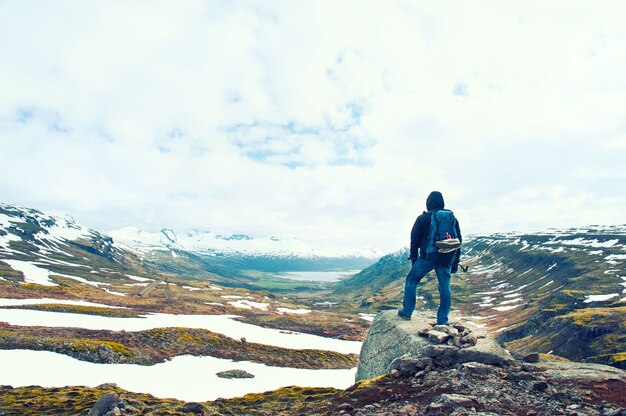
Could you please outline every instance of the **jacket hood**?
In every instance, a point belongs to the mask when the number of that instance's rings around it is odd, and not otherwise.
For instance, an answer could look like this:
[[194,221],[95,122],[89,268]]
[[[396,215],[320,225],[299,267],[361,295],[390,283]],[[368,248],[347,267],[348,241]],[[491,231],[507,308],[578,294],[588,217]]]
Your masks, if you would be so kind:
[[443,209],[444,207],[444,200],[442,195],[441,192],[436,191],[432,191],[429,195],[426,202],[426,206],[428,211],[430,211],[436,209]]

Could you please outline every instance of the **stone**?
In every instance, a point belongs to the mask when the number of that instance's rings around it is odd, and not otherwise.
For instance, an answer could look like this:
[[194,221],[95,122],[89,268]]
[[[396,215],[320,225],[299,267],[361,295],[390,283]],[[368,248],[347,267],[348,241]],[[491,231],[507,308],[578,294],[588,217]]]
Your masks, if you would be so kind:
[[479,362],[484,364],[504,366],[515,362],[514,358],[498,344],[496,341],[489,337],[477,335],[477,340],[476,345],[467,348],[463,348],[458,351],[458,361],[461,362],[471,362],[469,361]]
[[139,414],[140,412],[140,410],[139,409],[135,407],[130,405],[126,405],[124,409],[124,413],[127,414]]
[[538,381],[533,384],[533,389],[539,391],[545,391],[549,386],[547,382],[545,381]]
[[426,333],[429,331],[434,329],[432,325],[428,324],[427,323],[424,327],[417,332],[419,335],[426,336]]
[[414,312],[412,321],[405,321],[398,318],[395,310],[389,310],[377,315],[370,327],[368,335],[362,346],[359,359],[359,364],[356,375],[356,381],[370,378],[389,373],[391,362],[395,359],[409,353],[416,358],[424,356],[424,350],[431,345],[426,339],[417,334],[431,325],[427,322],[432,322],[433,314],[419,311]]
[[459,330],[452,326],[448,325],[436,325],[432,328],[437,331],[446,333],[451,336],[455,336],[459,334]]
[[477,337],[473,334],[470,333],[461,337],[460,341],[461,343],[464,347],[468,346],[472,346],[476,345],[477,341]]
[[430,342],[434,343],[441,344],[447,341],[450,337],[450,335],[445,332],[443,332],[435,330],[432,330],[427,332],[427,338]]
[[537,353],[532,353],[523,357],[523,359],[525,362],[532,363],[538,363],[540,359],[539,354]]
[[451,365],[457,362],[457,357],[459,350],[457,347],[445,345],[431,345],[423,352],[427,357],[431,357],[436,365],[446,367]]
[[254,375],[243,370],[235,369],[233,370],[229,370],[216,373],[217,376],[221,378],[230,379],[239,379],[252,378],[256,377]]
[[119,412],[118,404],[122,402],[118,394],[114,393],[107,393],[98,399],[90,410],[87,416],[109,416],[117,414],[115,413],[111,413],[115,408]]
[[400,376],[406,377],[413,375],[417,372],[424,369],[430,365],[432,365],[432,359],[428,357],[417,358],[413,357],[409,354],[406,354],[393,360],[390,366],[392,374],[394,370],[398,372]]
[[481,363],[475,362],[466,362],[461,365],[461,369],[471,374],[479,374],[483,375],[490,374],[496,372],[496,368],[492,366]]
[[111,389],[118,388],[118,387],[117,383],[109,382],[108,383],[104,383],[97,386],[96,388],[109,388]]
[[194,402],[189,402],[184,405],[181,410],[184,413],[204,414],[204,407],[202,404]]
[[414,406],[409,404],[397,410],[402,415],[415,415],[417,412],[417,408]]
[[475,406],[478,402],[475,397],[457,394],[442,394],[441,396],[437,397],[431,405],[434,403],[441,406],[445,408],[450,407],[450,408],[463,407],[470,407]]

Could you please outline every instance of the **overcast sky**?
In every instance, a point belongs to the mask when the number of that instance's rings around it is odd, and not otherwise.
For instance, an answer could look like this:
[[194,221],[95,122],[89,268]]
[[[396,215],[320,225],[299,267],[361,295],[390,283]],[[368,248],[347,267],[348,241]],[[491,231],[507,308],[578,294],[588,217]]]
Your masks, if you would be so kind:
[[104,231],[132,224],[153,232],[167,226],[180,231],[195,229],[293,237],[357,247],[371,246],[390,251],[408,244],[409,231],[430,190],[440,190],[467,234],[626,222],[626,4],[623,0],[594,2],[562,1],[243,1],[46,1],[0,0],[0,201],[68,213],[82,224]]

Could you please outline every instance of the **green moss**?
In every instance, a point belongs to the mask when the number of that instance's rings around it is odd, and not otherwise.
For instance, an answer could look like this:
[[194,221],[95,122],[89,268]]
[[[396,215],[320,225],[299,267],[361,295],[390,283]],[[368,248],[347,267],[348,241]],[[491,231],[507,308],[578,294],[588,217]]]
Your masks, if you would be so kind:
[[107,347],[113,351],[113,352],[121,354],[127,357],[131,357],[132,354],[128,347],[122,344],[116,342],[110,341],[89,340],[83,339],[75,339],[69,340],[70,344],[69,347],[78,351],[87,350],[93,352],[97,352],[99,347],[103,346]]
[[[624,316],[626,313],[626,306],[621,307],[611,308],[586,308],[578,309],[568,314],[558,317],[560,319],[571,319],[576,324],[582,326],[588,326],[591,324],[602,324],[606,322],[608,318],[618,318],[618,315]],[[620,319],[621,325],[624,321]]]
[[542,354],[539,354],[540,361],[549,362],[567,362],[571,361],[566,358],[551,354],[546,354],[540,353]]

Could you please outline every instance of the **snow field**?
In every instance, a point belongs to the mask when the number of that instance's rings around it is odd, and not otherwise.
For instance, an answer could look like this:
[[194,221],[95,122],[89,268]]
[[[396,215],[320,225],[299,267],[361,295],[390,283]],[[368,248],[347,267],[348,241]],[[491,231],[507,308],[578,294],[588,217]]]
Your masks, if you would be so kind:
[[250,342],[292,349],[314,349],[334,351],[342,353],[360,353],[361,342],[341,340],[296,332],[285,333],[276,329],[266,328],[234,320],[238,315],[185,315],[163,314],[150,314],[137,318],[120,318],[81,314],[15,309],[0,309],[0,322],[6,322],[12,325],[27,326],[74,327],[98,330],[113,330],[138,331],[166,327],[177,327],[205,329],[237,339],[244,337]]
[[0,306],[24,306],[28,305],[49,304],[75,305],[80,306],[86,306],[106,308],[121,309],[127,309],[126,307],[114,306],[107,305],[103,304],[79,300],[80,301],[72,300],[65,300],[49,298],[31,299],[16,299],[0,298]]
[[[0,384],[18,386],[39,385],[45,387],[52,387],[68,385],[85,385],[93,387],[105,383],[114,383],[129,391],[148,393],[158,397],[170,397],[187,401],[204,401],[242,396],[248,393],[262,392],[292,385],[299,385],[305,387],[332,387],[344,389],[353,384],[356,369],[326,370],[316,370],[273,367],[247,361],[235,362],[231,360],[208,357],[178,356],[169,361],[151,366],[145,366],[125,364],[98,364],[80,361],[64,355],[43,351],[15,350],[0,351],[0,360],[3,364],[3,370],[0,376]],[[215,373],[239,368],[256,376],[250,379],[224,379],[217,377]]]
[[6,263],[13,269],[22,272],[24,276],[24,281],[27,283],[33,283],[48,286],[58,286],[58,285],[49,280],[50,272],[49,270],[36,266],[29,262],[18,260],[2,260]]

